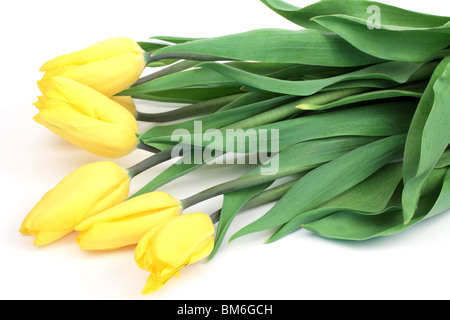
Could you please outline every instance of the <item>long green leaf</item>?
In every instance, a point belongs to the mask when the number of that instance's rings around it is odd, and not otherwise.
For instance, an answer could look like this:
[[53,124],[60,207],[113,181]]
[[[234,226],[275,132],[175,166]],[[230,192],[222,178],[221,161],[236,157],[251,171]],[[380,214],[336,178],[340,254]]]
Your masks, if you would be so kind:
[[329,201],[312,210],[300,214],[289,221],[278,230],[274,234],[267,242],[273,242],[299,229],[305,224],[318,220],[333,213],[341,211],[357,211],[363,214],[372,214],[385,210],[394,192],[401,181],[402,177],[402,163],[396,163],[387,165],[365,180]]
[[[276,146],[272,145],[272,136],[264,137],[263,133],[272,133],[272,129],[278,134],[277,145],[279,150],[283,150],[297,143],[310,140],[341,136],[365,136],[380,137],[407,133],[417,105],[415,101],[403,101],[377,104],[317,114],[260,126],[246,130],[237,130],[227,137],[226,131],[223,135],[223,141],[222,150],[229,152],[271,152]],[[191,131],[180,137],[185,143],[189,142],[197,146],[210,147],[211,142],[207,140],[200,134]],[[146,135],[144,142],[150,145],[161,143],[175,145],[170,131],[168,135]],[[248,134],[255,134],[260,137],[257,150],[249,150]],[[238,145],[247,148],[243,151],[238,149]],[[215,143],[215,148],[220,151],[220,145]],[[238,142],[231,145],[232,139]],[[228,145],[226,140],[230,140]]]
[[[404,222],[407,223],[413,218],[424,184],[444,152],[450,143],[450,108],[448,107],[450,103],[450,63],[447,63],[443,71],[441,76],[437,78],[434,84],[431,84],[434,92],[434,97],[431,108],[429,104],[433,95],[428,92],[426,98],[418,112],[424,112],[415,118],[414,128],[418,131],[410,131],[414,141],[419,142],[415,144],[416,150],[411,159],[407,153],[405,156],[405,164],[408,168],[403,196]],[[411,141],[407,150],[414,146]],[[447,59],[442,63],[444,64],[449,60]],[[412,168],[417,168],[413,171]],[[442,69],[440,68],[437,73]]]
[[231,87],[218,87],[200,86],[198,87],[186,88],[182,88],[156,92],[135,94],[131,95],[133,98],[143,100],[163,102],[176,103],[195,103],[226,96],[234,94],[243,93],[241,86]]
[[253,103],[237,108],[228,110],[210,115],[208,115],[174,124],[154,126],[140,136],[140,140],[144,143],[149,145],[153,143],[173,143],[172,138],[175,130],[183,130],[193,134],[196,132],[195,127],[196,123],[201,123],[202,129],[204,131],[211,129],[221,128],[238,121],[249,117],[283,104],[293,99],[291,96],[282,96]]
[[427,87],[418,105],[417,110],[414,116],[409,130],[405,148],[404,171],[403,169],[404,183],[412,179],[417,173],[421,156],[423,131],[427,120],[432,110],[435,98],[434,88],[435,81],[441,77],[445,69],[450,62],[450,57],[446,58],[437,66],[430,79]]
[[[283,151],[276,156],[278,170],[267,178],[269,181],[258,186],[244,189],[225,194],[218,227],[216,234],[215,248],[211,254],[210,259],[216,254],[231,223],[238,212],[249,200],[266,189],[277,179],[289,176],[310,170],[319,165],[335,159],[356,148],[374,141],[374,138],[366,137],[340,137],[334,138],[315,140],[297,144]],[[272,159],[247,173],[242,177],[261,176],[267,166],[271,164],[274,160]]]
[[[141,83],[119,93],[118,95],[126,95],[134,96],[138,94],[146,94],[185,88],[192,88],[209,86],[222,87],[236,86],[241,84],[231,79],[211,70],[200,68],[198,63],[196,68],[168,74],[164,76]],[[243,62],[238,61],[234,62],[223,63],[238,70],[253,74],[278,78],[281,77],[291,77],[295,75],[308,75],[312,73],[323,72],[323,68],[321,67],[298,65],[294,65],[287,63],[273,63],[251,62]],[[338,72],[347,68],[332,68],[333,71]]]
[[416,62],[424,62],[436,56],[442,50],[446,48],[450,45],[450,26],[443,26],[432,28],[418,28],[384,25],[380,25],[379,28],[371,29],[367,27],[367,19],[363,19],[339,14],[341,15],[333,15],[319,16],[312,19],[329,30],[339,35],[360,50],[371,55],[381,59]]
[[346,41],[337,35],[313,30],[258,29],[246,32],[185,43],[162,48],[154,53],[153,57],[170,53],[182,59],[184,53],[192,53],[219,56],[225,58],[247,61],[256,61],[276,63],[291,63],[321,66],[346,67],[366,65],[383,61],[366,54],[356,49]]
[[449,167],[450,165],[450,150],[447,150],[442,156],[436,165],[435,168],[440,168]]
[[168,75],[142,84],[130,88],[123,91],[117,95],[134,96],[138,94],[145,94],[184,88],[194,88],[198,86],[202,87],[207,85],[212,86],[219,86],[223,87],[240,85],[238,83],[213,71],[205,69],[193,69]]
[[328,78],[298,81],[294,81],[272,78],[263,76],[237,69],[231,66],[213,62],[208,62],[199,64],[200,67],[213,70],[227,78],[250,87],[271,92],[301,96],[307,96],[316,93],[329,86],[345,81],[375,79],[386,80],[391,81],[393,85],[407,82],[412,76],[422,65],[415,63],[392,61],[378,64],[348,73]]
[[245,227],[232,236],[231,240],[244,235],[281,226],[303,212],[309,211],[341,194],[366,179],[387,164],[402,156],[406,135],[396,135],[376,141],[351,151],[340,157],[313,170],[298,181],[276,204],[273,208],[263,216]]
[[246,94],[230,103],[225,106],[218,111],[219,112],[233,109],[241,107],[248,105],[266,100],[267,100],[272,97],[269,96],[256,93],[252,92],[247,92]]
[[434,170],[427,181],[431,184],[436,185],[428,194],[424,194],[419,201],[417,214],[407,226],[403,222],[403,215],[402,210],[381,213],[378,215],[362,215],[353,211],[346,211],[338,212],[322,219],[303,226],[307,230],[311,231],[323,237],[334,239],[339,239],[357,241],[367,240],[372,238],[396,234],[411,227],[416,224],[426,219],[450,209],[450,170],[444,169]]
[[414,28],[432,28],[442,26],[448,22],[450,18],[431,15],[410,11],[404,9],[378,2],[361,0],[360,1],[350,0],[322,0],[303,8],[298,7],[281,0],[260,0],[266,5],[274,11],[289,20],[305,28],[317,29],[326,31],[326,29],[311,19],[318,16],[341,14],[368,20],[373,14],[369,7],[374,5],[379,9],[382,16],[382,21],[384,25],[411,27]]
[[417,88],[416,90],[407,90],[395,89],[377,90],[354,95],[347,97],[325,104],[321,105],[309,104],[307,103],[298,105],[296,108],[303,110],[325,110],[343,106],[358,103],[370,101],[374,100],[396,98],[402,97],[403,98],[420,98],[422,95],[421,88]]
[[209,261],[216,255],[231,224],[234,218],[239,211],[245,204],[249,200],[259,194],[270,186],[273,182],[269,182],[260,185],[240,190],[225,194],[224,197],[221,211],[220,216],[219,224],[216,232],[214,249],[213,250],[208,258]]

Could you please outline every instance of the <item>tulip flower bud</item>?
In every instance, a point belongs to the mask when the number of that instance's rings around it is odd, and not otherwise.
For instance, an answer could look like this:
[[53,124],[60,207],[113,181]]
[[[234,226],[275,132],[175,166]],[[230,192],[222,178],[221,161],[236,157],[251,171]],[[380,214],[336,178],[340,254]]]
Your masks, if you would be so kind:
[[85,49],[57,57],[45,63],[39,70],[46,72],[41,80],[38,83],[40,89],[44,94],[47,89],[51,78],[55,76],[61,76],[72,79],[85,85],[110,97],[128,88],[138,80],[146,65],[146,61],[144,56],[144,52],[136,42],[127,38],[111,38],[97,43]]
[[182,209],[179,200],[174,198],[167,193],[156,191],[132,198],[118,205],[87,219],[75,228],[76,231],[81,231],[76,240],[82,250],[109,250],[137,244],[142,237],[152,228],[168,220],[181,215]]
[[144,294],[149,294],[158,290],[173,276],[177,276],[180,270],[187,265],[197,262],[205,258],[212,252],[214,245],[214,226],[209,216],[204,213],[188,213],[172,219],[151,229],[141,240],[138,244],[135,250],[135,259],[138,266],[142,269],[151,272],[145,287],[142,292]]
[[112,96],[111,99],[116,102],[118,103],[127,110],[136,118],[137,114],[137,111],[136,106],[132,97],[128,96]]
[[45,245],[55,241],[70,233],[81,221],[104,210],[116,205],[126,199],[129,193],[130,181],[127,170],[112,162],[106,161],[89,164],[81,167],[71,173],[62,180],[38,202],[25,218],[20,229],[20,233],[36,236],[34,243],[35,246]]
[[86,86],[68,78],[60,77],[54,77],[49,82],[48,90],[35,104],[40,113],[35,116],[35,120],[66,140],[94,154],[107,158],[117,158],[127,155],[135,149],[138,143],[137,136],[139,129],[136,119],[121,105],[100,93]]

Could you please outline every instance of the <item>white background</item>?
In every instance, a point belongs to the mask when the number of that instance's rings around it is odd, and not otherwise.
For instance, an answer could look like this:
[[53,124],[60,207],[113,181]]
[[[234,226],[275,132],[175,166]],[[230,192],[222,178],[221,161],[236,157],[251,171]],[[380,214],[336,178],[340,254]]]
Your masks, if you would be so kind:
[[[39,93],[35,83],[42,75],[37,71],[44,62],[58,55],[80,49],[106,38],[124,36],[140,41],[155,35],[167,35],[193,37],[209,37],[267,27],[294,29],[298,27],[271,11],[257,0],[190,0],[141,1],[93,0],[62,1],[50,0],[5,1],[1,5],[1,72],[0,137],[1,141],[0,295],[1,299],[289,299],[448,299],[450,283],[450,214],[443,214],[394,236],[357,243],[325,240],[303,230],[272,244],[263,244],[269,234],[264,232],[240,238],[228,245],[226,239],[218,255],[211,261],[190,266],[182,271],[180,277],[172,279],[161,291],[147,297],[140,294],[148,274],[135,265],[132,247],[110,252],[84,252],[75,244],[73,234],[49,246],[37,248],[32,245],[33,237],[23,236],[18,232],[22,220],[35,203],[64,176],[82,165],[102,159],[74,147],[32,120],[37,111],[32,105]],[[161,189],[181,198],[242,173],[242,168],[207,167]],[[389,4],[433,14],[450,15],[450,3],[445,0],[414,1],[386,0]],[[270,206],[242,213],[232,224],[229,235],[267,211]],[[133,191],[163,170],[168,165],[161,165],[133,180]],[[191,209],[210,213],[220,207],[221,201],[220,196]],[[146,153],[138,151],[116,162],[127,167],[146,157]],[[160,103],[142,105],[147,110],[161,110]],[[292,0],[293,4],[304,6],[315,1]],[[142,131],[150,126],[144,123]]]

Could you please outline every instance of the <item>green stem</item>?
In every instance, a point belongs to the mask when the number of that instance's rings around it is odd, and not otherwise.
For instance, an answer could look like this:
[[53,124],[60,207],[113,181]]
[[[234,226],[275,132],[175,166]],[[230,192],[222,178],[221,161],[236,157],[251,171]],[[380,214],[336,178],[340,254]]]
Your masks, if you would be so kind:
[[251,199],[241,208],[243,209],[250,209],[262,205],[278,200],[297,182],[297,180],[293,180],[276,187],[272,188],[268,190],[264,191]]
[[207,189],[185,199],[181,200],[182,207],[185,209],[192,206],[196,204],[217,196],[227,193],[262,184],[267,181],[261,181],[261,176],[252,176],[250,177],[244,177],[229,181],[215,186]]
[[[242,208],[242,210],[250,209],[256,207],[267,204],[280,199],[298,180],[293,180],[276,187],[266,190],[257,195],[249,200]],[[221,208],[210,215],[210,217],[214,224],[218,222],[220,218]]]
[[176,63],[149,75],[141,78],[134,84],[131,86],[134,87],[150,81],[163,77],[168,75],[186,70],[197,65],[199,63],[196,61],[192,61],[186,60],[188,61],[183,61]]
[[149,114],[150,113],[143,113],[138,111],[136,118],[138,121],[155,122],[159,123],[173,121],[196,116],[213,113],[219,110],[226,105],[231,102],[245,94],[246,93],[241,93],[237,94],[213,99],[196,103],[174,110],[166,112]]
[[243,129],[250,128],[282,120],[303,112],[302,110],[294,108],[301,104],[308,104],[321,105],[349,96],[367,91],[369,89],[363,88],[350,88],[318,93],[286,104],[280,107],[275,108],[265,112],[237,122],[222,129]]
[[154,153],[159,153],[160,151],[160,150],[154,147],[148,145],[141,142],[139,142],[137,146],[137,148],[142,150]]
[[263,183],[272,182],[278,179],[302,172],[310,170],[314,168],[319,164],[313,165],[294,166],[283,170],[279,170],[276,174],[270,175],[266,175],[256,174],[246,175],[236,179],[211,187],[181,201],[182,207],[185,209],[196,204],[217,196],[239,190],[263,184]]
[[147,52],[146,55],[146,59],[147,63],[149,63],[155,61],[163,60],[168,59],[179,59],[197,61],[236,61],[235,59],[231,59],[227,58],[204,54],[192,53],[164,53],[153,56],[154,52]]
[[132,178],[141,173],[144,171],[148,170],[148,169],[171,159],[172,149],[173,148],[168,148],[153,155],[146,159],[127,169],[127,170],[129,174],[130,178]]

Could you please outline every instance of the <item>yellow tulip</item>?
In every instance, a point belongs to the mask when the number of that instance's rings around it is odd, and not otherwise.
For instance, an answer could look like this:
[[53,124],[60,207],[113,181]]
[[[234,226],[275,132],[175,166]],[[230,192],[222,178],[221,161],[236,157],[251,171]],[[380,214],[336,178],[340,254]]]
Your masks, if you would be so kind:
[[157,191],[144,194],[126,201],[118,205],[96,215],[84,221],[74,229],[77,231],[81,231],[76,240],[82,250],[109,250],[137,244],[142,237],[146,234],[148,230],[168,220],[180,215],[182,211],[181,204],[179,200],[164,192]]
[[136,106],[132,97],[128,96],[112,96],[111,99],[116,102],[118,103],[127,110],[134,116],[132,117],[136,117],[137,113],[137,111]]
[[57,240],[70,233],[81,221],[106,209],[116,205],[126,199],[129,193],[130,181],[127,171],[113,162],[107,161],[103,161],[86,165],[79,168],[71,173],[58,183],[54,188],[47,192],[39,202],[34,207],[25,218],[20,229],[21,234],[37,236],[33,244],[37,246],[49,244]]
[[151,229],[141,240],[138,244],[135,250],[135,259],[138,266],[143,269],[151,273],[141,294],[149,294],[161,289],[172,276],[178,276],[179,271],[186,266],[206,258],[212,252],[214,245],[214,234],[215,230],[212,222],[209,216],[204,213],[188,213],[167,221]]
[[127,155],[135,149],[138,143],[137,136],[139,129],[136,119],[121,105],[100,93],[86,86],[68,78],[60,77],[53,77],[49,83],[49,87],[44,96],[40,97],[36,105],[40,112],[35,116],[35,120],[66,140],[94,154],[107,158],[117,158]]
[[100,92],[110,97],[128,88],[138,80],[144,69],[146,64],[144,52],[136,42],[127,38],[111,38],[113,39],[104,40],[82,50],[60,56],[53,59],[45,63],[39,70],[45,72],[41,81],[38,82],[39,87],[44,94],[47,89],[51,78],[55,76],[63,76],[75,80]]

